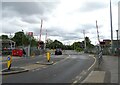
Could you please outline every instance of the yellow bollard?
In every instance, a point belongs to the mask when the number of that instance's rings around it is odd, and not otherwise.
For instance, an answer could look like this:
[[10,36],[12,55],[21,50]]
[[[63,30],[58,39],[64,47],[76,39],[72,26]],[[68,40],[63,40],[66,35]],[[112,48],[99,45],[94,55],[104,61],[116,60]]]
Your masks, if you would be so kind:
[[50,59],[50,52],[47,52],[47,60],[49,63]]
[[12,61],[12,56],[9,55],[7,58],[7,64],[8,70],[10,70]]

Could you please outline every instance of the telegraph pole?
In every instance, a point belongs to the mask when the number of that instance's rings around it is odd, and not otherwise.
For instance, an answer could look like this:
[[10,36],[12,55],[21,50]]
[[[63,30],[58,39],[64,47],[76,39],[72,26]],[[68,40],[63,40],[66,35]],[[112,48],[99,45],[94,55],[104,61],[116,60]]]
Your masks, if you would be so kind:
[[86,43],[85,34],[85,30],[83,30],[84,38],[84,50],[86,50]]
[[119,46],[118,35],[118,30],[116,30],[117,36],[117,56],[118,54],[118,50]]
[[46,45],[47,39],[47,28],[46,31],[45,42],[44,49],[46,49]]
[[110,1],[110,20],[111,32],[111,51],[113,55],[113,34],[112,21],[112,11],[111,4],[111,0]]

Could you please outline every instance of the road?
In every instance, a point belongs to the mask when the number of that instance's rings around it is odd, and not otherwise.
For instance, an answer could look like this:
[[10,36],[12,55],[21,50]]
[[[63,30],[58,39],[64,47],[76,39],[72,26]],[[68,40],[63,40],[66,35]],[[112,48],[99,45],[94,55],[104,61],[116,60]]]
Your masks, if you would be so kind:
[[[30,71],[22,73],[9,75],[4,75],[2,78],[2,82],[5,83],[72,83],[76,81],[77,80],[83,79],[81,78],[84,76],[82,76],[84,72],[90,68],[94,62],[95,61],[94,58],[91,57],[86,54],[78,54],[77,52],[71,51],[66,51],[66,54],[60,55],[59,56],[51,55],[52,61],[56,62],[52,65],[42,65],[38,68],[32,69]],[[38,61],[39,57],[36,58],[27,60],[28,63],[36,63],[34,62]],[[24,62],[23,66],[25,63],[25,59],[21,60],[20,59],[20,63],[19,60],[16,62],[19,62],[19,64]],[[18,65],[16,64],[16,66],[20,66]],[[14,63],[16,63],[15,61]],[[22,67],[22,64],[21,65]]]

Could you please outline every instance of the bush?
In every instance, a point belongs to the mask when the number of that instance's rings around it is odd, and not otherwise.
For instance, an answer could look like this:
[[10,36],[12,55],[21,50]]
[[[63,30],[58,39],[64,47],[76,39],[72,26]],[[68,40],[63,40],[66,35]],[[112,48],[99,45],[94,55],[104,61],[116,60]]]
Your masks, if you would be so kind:
[[74,49],[78,52],[80,52],[84,50],[81,48],[78,48]]

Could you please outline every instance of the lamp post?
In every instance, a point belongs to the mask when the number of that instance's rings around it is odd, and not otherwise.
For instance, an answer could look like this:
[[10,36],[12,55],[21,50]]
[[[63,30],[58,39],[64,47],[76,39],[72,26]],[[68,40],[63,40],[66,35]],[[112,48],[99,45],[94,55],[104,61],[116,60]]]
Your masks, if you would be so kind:
[[84,53],[86,50],[86,39],[85,34],[85,30],[83,30],[84,38]]
[[117,55],[118,53],[118,44],[119,46],[118,37],[118,30],[116,30],[117,36]]
[[22,49],[23,47],[23,42],[24,30],[22,30],[23,34],[22,35]]
[[117,36],[117,42],[118,40],[118,30],[116,30]]

